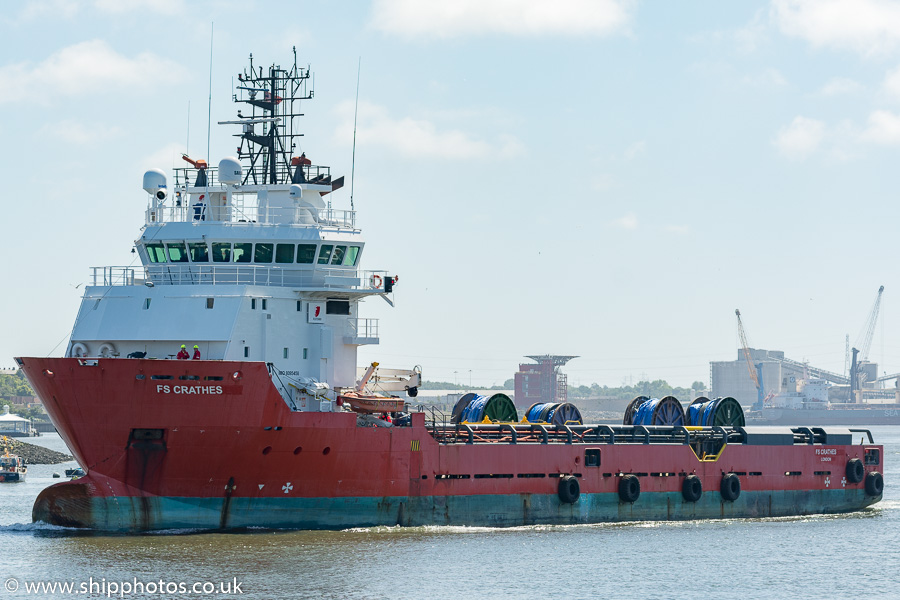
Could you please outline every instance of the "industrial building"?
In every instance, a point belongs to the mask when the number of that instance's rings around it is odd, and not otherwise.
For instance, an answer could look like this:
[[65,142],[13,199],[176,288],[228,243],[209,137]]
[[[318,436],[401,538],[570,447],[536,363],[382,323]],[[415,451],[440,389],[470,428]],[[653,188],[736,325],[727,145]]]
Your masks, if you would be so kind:
[[515,394],[514,399],[517,407],[526,408],[535,403],[567,402],[567,377],[559,368],[578,356],[536,355],[527,357],[536,363],[519,364],[519,370],[514,376]]
[[[873,362],[860,362],[857,369],[861,383],[860,398],[850,401],[850,377],[844,375],[813,367],[808,364],[786,358],[783,351],[748,348],[750,360],[759,370],[764,397],[780,394],[798,392],[802,380],[812,378],[821,379],[833,384],[829,391],[829,399],[833,402],[863,402],[867,399],[894,396],[894,388],[884,389],[884,383],[898,375],[878,377],[878,364]],[[738,349],[736,361],[710,361],[711,397],[733,397],[745,406],[751,406],[757,401],[758,391],[750,373],[744,349]]]

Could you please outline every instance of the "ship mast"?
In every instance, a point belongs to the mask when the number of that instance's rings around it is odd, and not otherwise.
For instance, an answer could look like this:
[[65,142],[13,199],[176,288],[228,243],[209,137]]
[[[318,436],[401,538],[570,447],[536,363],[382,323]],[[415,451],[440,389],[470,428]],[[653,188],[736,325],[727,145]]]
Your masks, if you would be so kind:
[[250,114],[245,116],[240,109],[237,114],[243,131],[235,136],[241,140],[237,150],[239,159],[249,159],[249,167],[246,171],[243,184],[262,184],[301,183],[308,180],[303,166],[310,164],[291,157],[296,146],[295,138],[303,135],[297,126],[297,119],[303,115],[300,111],[300,101],[313,98],[310,69],[297,67],[297,54],[294,46],[294,64],[289,70],[273,64],[267,71],[262,67],[255,67],[250,53],[250,67],[238,75],[239,84],[233,96],[234,102],[250,105]]

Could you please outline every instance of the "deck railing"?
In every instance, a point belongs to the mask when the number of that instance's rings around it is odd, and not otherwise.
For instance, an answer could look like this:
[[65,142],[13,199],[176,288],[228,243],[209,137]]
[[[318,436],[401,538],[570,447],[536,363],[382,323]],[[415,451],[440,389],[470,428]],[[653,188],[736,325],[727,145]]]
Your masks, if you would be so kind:
[[167,264],[144,267],[132,267],[110,266],[92,268],[92,286],[173,285],[251,285],[336,290],[370,291],[375,292],[383,289],[383,281],[387,275],[387,271],[361,271],[354,269],[321,267],[304,270],[262,266],[239,266],[232,263],[220,265],[202,265],[194,263],[182,265]]

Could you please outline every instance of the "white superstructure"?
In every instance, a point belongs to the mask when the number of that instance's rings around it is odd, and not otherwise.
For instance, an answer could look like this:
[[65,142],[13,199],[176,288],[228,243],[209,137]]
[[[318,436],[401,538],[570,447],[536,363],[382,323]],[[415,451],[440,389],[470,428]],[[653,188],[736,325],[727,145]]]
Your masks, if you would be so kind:
[[253,68],[251,59],[250,73],[244,72],[234,100],[251,105],[255,115],[230,122],[241,124],[239,156],[223,158],[215,169],[185,156],[191,167],[175,170],[173,178],[157,168],[145,172],[142,185],[149,198],[142,232],[134,247],[142,266],[94,268],[92,282],[86,289],[68,349],[68,356],[175,359],[183,343],[192,356],[196,345],[203,360],[265,361],[287,400],[297,387],[325,381],[333,388],[356,386],[358,346],[379,343],[378,320],[362,318],[358,309],[362,298],[379,294],[389,301],[396,276],[360,268],[365,245],[352,210],[333,210],[328,195],[343,184],[343,178],[333,180],[329,169],[292,154],[299,100],[311,97],[304,92],[309,69],[270,67],[267,73]]

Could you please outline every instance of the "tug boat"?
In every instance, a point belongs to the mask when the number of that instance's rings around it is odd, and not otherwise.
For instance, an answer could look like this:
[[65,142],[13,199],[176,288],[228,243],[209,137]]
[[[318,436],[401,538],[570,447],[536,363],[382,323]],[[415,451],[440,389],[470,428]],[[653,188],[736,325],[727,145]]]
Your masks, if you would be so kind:
[[[567,406],[565,418],[549,421],[550,409],[533,410],[533,420],[484,410],[491,400],[477,396],[478,407],[451,417],[413,405],[422,369],[357,368],[358,347],[379,342],[378,321],[360,316],[363,300],[392,302],[399,278],[387,270],[362,270],[365,245],[354,208],[337,210],[331,203],[344,181],[299,149],[301,104],[312,97],[310,69],[298,67],[295,49],[292,67],[248,65],[236,78],[237,119],[221,123],[237,127],[237,154],[211,167],[205,159],[185,157],[186,165],[169,173],[151,168],[142,179],[148,201],[142,230],[134,245],[141,267],[96,267],[85,291],[65,357],[17,358],[60,434],[87,474],[46,488],[35,501],[32,519],[62,526],[124,532],[178,529],[232,530],[251,527],[325,529],[387,525],[451,525],[496,526],[778,516],[859,511],[883,499],[882,449],[867,431],[829,428],[754,428],[716,420],[696,425],[657,418],[677,407],[670,401],[652,404],[647,424],[637,421],[619,426],[585,424]],[[181,360],[183,346],[201,358]],[[376,413],[395,413],[391,423]]]
[[24,482],[27,474],[27,467],[23,459],[9,451],[8,440],[4,435],[3,440],[4,448],[3,453],[0,457],[0,483],[13,483]]

